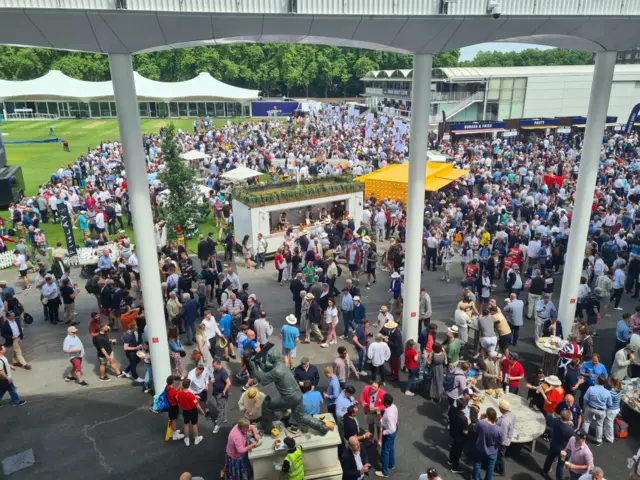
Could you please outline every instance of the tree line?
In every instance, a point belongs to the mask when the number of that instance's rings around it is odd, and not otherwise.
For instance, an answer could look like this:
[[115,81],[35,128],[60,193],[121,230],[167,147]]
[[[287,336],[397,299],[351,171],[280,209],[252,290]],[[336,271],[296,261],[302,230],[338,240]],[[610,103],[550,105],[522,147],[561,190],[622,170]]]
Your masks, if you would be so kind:
[[[215,78],[235,86],[261,90],[264,96],[299,96],[318,97],[355,96],[363,91],[361,79],[369,70],[411,69],[413,61],[412,56],[394,53],[330,46],[287,44],[237,44],[233,45],[195,47],[134,55],[134,69],[148,79],[170,82],[189,80],[202,72],[208,72]],[[89,81],[102,81],[110,79],[108,56],[99,54],[0,46],[0,79],[25,80],[37,78],[52,70],[59,70],[71,77]],[[460,50],[456,49],[434,56],[433,68],[464,66],[492,66],[561,65],[589,64],[591,60],[591,53],[560,49],[544,50],[529,49],[519,52],[480,51],[472,61],[460,62]]]

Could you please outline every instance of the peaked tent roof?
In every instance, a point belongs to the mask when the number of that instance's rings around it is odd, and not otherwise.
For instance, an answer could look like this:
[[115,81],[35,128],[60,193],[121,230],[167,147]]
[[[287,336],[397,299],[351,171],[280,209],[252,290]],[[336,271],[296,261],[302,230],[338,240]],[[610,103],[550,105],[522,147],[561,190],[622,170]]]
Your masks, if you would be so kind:
[[[113,100],[113,87],[111,81],[93,82],[74,79],[57,70],[52,70],[42,77],[33,80],[19,81],[0,80],[0,100],[4,101],[19,100],[40,100],[67,99],[108,101]],[[203,72],[194,78],[181,82],[161,82],[148,79],[134,71],[134,78],[138,99],[164,101],[163,102],[193,100],[223,100],[238,101],[259,99],[259,91],[235,87],[216,80],[208,72]]]

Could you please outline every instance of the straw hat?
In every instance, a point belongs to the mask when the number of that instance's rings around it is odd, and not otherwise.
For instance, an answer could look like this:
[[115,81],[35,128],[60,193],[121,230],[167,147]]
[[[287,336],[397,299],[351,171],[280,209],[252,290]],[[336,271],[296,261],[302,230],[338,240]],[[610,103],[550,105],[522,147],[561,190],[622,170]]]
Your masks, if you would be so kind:
[[347,220],[352,220],[353,218],[353,216],[349,215],[347,216]]
[[503,399],[501,400],[500,400],[498,405],[500,410],[511,411],[511,407],[509,402],[507,400]]
[[308,233],[306,229],[304,229],[300,231],[299,234],[300,236],[304,235],[308,235],[306,234]]
[[388,307],[386,306],[382,306],[379,311],[383,313],[389,312],[388,311]]
[[297,319],[294,314],[289,314],[285,319],[290,325],[294,325],[297,323]]
[[228,344],[228,343],[227,339],[223,336],[218,336],[217,341],[218,347],[222,349],[226,348]]
[[394,329],[398,327],[398,323],[392,320],[390,320],[384,324],[384,328],[389,329]]
[[455,324],[447,329],[448,333],[455,334],[459,333],[459,330],[457,326]]
[[353,301],[361,301],[361,300],[359,296],[354,296],[353,299]]
[[555,375],[550,375],[552,376],[545,377],[544,381],[548,384],[552,386],[560,386],[562,383],[559,378]]
[[363,238],[363,242],[369,244],[367,243],[371,243],[371,238],[368,236],[366,236]]
[[259,393],[259,392],[258,388],[255,387],[251,387],[247,389],[246,393],[246,397],[250,400],[255,400]]
[[315,298],[313,293],[308,293],[305,295],[305,299],[310,300],[314,299]]

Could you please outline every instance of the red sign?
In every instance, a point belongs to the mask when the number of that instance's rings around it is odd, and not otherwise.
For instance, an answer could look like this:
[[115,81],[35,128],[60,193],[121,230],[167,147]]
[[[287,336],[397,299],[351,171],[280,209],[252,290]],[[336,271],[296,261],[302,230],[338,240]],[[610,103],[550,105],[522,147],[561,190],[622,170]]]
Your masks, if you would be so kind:
[[411,316],[412,318],[417,316],[417,312],[411,312]]
[[576,298],[572,298],[571,300],[570,298],[570,304],[576,304]]
[[152,343],[159,343],[159,338],[157,337],[153,337],[152,339]]

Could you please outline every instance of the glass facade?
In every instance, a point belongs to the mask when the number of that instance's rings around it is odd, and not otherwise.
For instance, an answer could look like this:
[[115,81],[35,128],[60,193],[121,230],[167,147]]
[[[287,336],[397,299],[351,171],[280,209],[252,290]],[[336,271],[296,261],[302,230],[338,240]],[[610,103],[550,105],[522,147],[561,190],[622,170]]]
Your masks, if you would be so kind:
[[527,82],[527,78],[505,78],[501,79],[493,79],[489,80],[487,97],[487,110],[493,114],[495,111],[495,104],[497,104],[497,114],[494,119],[492,114],[489,119],[503,120],[513,118],[522,118],[523,114],[525,97]]
[[[150,118],[203,117],[208,115],[218,117],[229,117],[250,116],[250,107],[249,103],[229,102],[138,102],[140,115],[143,118]],[[4,110],[8,113],[14,113],[16,109],[31,109],[31,113],[57,115],[63,118],[112,118],[117,116],[115,102],[101,102],[53,101],[43,101],[41,102],[4,102]]]

